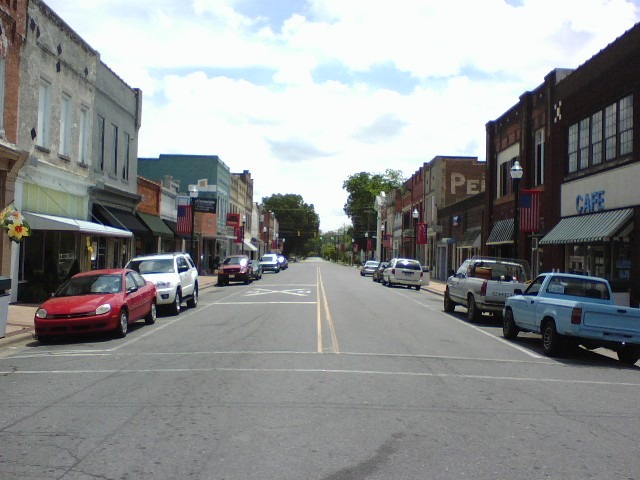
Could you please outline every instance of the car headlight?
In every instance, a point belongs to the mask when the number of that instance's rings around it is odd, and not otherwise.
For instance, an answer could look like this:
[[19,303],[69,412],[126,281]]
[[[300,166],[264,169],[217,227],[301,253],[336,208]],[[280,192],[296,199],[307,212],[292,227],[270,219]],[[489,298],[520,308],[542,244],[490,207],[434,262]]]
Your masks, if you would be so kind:
[[110,304],[104,304],[100,306],[95,310],[96,315],[102,315],[107,313],[111,311],[112,308]]
[[47,312],[45,309],[41,308],[40,308],[36,311],[35,316],[38,318],[43,319],[47,317]]
[[165,281],[156,281],[156,287],[161,288],[169,288],[172,286],[171,282]]

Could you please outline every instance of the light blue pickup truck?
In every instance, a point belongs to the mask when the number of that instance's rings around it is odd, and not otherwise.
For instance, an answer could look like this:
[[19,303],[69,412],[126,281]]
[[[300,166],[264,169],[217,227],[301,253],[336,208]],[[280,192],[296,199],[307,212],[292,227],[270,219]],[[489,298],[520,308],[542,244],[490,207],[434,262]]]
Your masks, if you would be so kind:
[[605,347],[616,351],[620,361],[627,364],[635,364],[640,358],[640,309],[615,305],[612,292],[607,280],[596,277],[559,273],[546,273],[538,276],[523,292],[517,290],[515,295],[506,300],[503,312],[503,336],[508,339],[515,339],[520,331],[538,333],[542,335],[544,353],[549,356],[559,355],[567,344],[581,345],[589,349]]

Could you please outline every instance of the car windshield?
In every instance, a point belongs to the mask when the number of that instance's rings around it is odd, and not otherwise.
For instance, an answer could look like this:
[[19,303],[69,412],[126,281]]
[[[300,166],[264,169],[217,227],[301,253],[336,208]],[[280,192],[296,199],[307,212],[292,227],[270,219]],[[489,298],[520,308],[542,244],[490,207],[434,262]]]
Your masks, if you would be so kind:
[[379,264],[379,262],[375,261],[368,261],[365,263],[365,267],[377,267]]
[[277,261],[277,260],[275,255],[264,255],[261,259],[262,262],[273,262]]
[[228,257],[223,261],[223,265],[239,265],[243,266],[247,264],[248,260],[244,257]]
[[55,295],[57,297],[63,297],[84,295],[93,294],[113,294],[122,291],[122,279],[120,275],[116,274],[110,274],[108,275],[94,275],[74,277],[70,279],[64,284],[60,288]]
[[174,264],[173,259],[169,258],[167,259],[153,259],[133,260],[128,264],[127,268],[134,270],[141,274],[174,273]]

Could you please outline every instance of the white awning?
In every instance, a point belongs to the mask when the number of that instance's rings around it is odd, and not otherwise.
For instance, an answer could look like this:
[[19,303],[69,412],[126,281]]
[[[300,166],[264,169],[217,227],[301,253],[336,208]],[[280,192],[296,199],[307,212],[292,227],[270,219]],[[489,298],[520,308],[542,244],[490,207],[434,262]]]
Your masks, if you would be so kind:
[[257,247],[253,245],[250,241],[246,240],[244,240],[244,245],[249,248],[249,250],[253,251],[257,251],[258,249]]
[[130,238],[133,234],[129,231],[107,226],[97,223],[88,221],[51,215],[28,212],[22,212],[26,220],[32,229],[36,230],[69,231],[83,233],[92,235]]

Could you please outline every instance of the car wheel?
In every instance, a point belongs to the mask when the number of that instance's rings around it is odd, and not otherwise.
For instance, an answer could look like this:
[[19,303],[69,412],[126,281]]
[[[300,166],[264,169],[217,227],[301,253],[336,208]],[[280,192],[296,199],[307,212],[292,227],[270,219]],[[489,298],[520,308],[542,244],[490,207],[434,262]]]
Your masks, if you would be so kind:
[[415,288],[416,291],[420,291],[421,290],[421,286],[420,285],[416,285]]
[[470,294],[468,302],[468,308],[467,317],[470,322],[479,322],[481,318],[481,313],[477,307],[474,297]]
[[123,338],[127,336],[128,330],[128,320],[129,322],[128,312],[123,308],[120,313],[119,317],[119,321],[115,333],[117,338]]
[[455,309],[455,303],[451,301],[448,290],[445,290],[444,299],[444,311],[447,313],[453,313]]
[[181,291],[178,289],[176,292],[175,298],[173,303],[171,306],[171,310],[174,315],[179,315],[181,311],[182,298]]
[[393,287],[393,285],[390,279],[387,281],[387,285],[389,288]]
[[194,290],[193,294],[187,301],[187,306],[190,308],[196,308],[198,303],[198,298],[199,294],[198,285],[196,284],[194,288]]
[[503,317],[503,336],[505,339],[514,340],[518,335],[519,329],[515,323],[512,310],[508,309]]
[[147,325],[151,325],[155,323],[156,322],[157,314],[157,309],[155,300],[151,302],[150,310],[146,317],[145,318],[145,324]]
[[625,345],[617,351],[618,358],[620,362],[630,365],[634,365],[640,358],[640,347],[636,345]]
[[547,320],[542,328],[542,332],[543,350],[544,354],[551,357],[556,356],[561,352],[562,348],[561,342],[562,342],[561,336],[558,333],[555,324],[554,320]]

